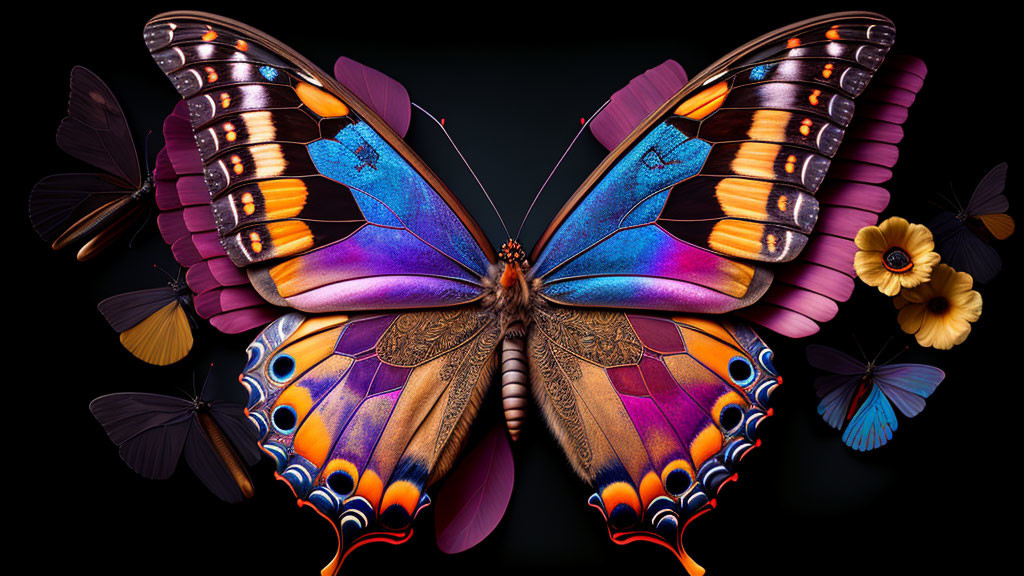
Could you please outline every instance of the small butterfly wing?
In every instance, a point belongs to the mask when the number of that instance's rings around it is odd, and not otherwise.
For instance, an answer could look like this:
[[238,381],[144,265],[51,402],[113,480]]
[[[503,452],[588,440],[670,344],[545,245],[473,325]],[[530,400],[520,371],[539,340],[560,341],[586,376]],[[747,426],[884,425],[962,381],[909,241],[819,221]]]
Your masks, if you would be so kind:
[[402,543],[411,536],[413,517],[430,501],[425,493],[451,466],[497,366],[498,325],[494,317],[478,308],[461,307],[403,314],[305,317],[294,312],[270,324],[249,347],[249,361],[242,383],[250,390],[249,417],[260,432],[262,449],[275,460],[280,478],[287,482],[301,502],[310,504],[339,531],[339,553],[323,573],[335,574],[346,555],[366,542]]
[[898,426],[897,419],[889,401],[878,386],[873,386],[867,398],[850,421],[842,437],[843,442],[848,446],[858,451],[865,451],[875,449],[884,445],[892,439],[892,435]]
[[184,446],[184,452],[186,461],[193,472],[212,493],[225,502],[234,503],[241,502],[244,498],[243,494],[232,474],[198,421],[194,418],[189,426]]
[[121,180],[126,188],[138,189],[142,183],[136,149],[124,114],[113,93],[99,77],[84,67],[76,66],[72,71],[68,116],[60,125],[57,135],[57,143],[66,153],[105,171]]
[[[34,186],[29,199],[29,216],[34,229],[46,242],[54,243],[71,228],[85,228],[80,225],[95,219],[99,212],[130,195],[134,191],[124,189],[121,184],[114,182],[107,176],[96,174],[61,174],[47,177],[41,180]],[[77,236],[67,241],[72,243],[79,238]]]
[[118,393],[99,397],[91,402],[90,410],[119,449],[119,454],[126,464],[143,477],[154,479],[165,479],[172,474],[180,457],[188,435],[190,424],[195,420],[193,406],[190,401],[163,395],[140,393]]
[[1008,164],[1004,162],[996,166],[980,181],[968,202],[965,212],[968,216],[978,216],[1005,213],[1009,207],[1009,203],[1004,193]]
[[880,389],[904,416],[913,417],[920,413],[925,405],[925,399],[929,397],[945,377],[945,373],[940,369],[932,366],[917,364],[892,364],[875,369],[873,373],[875,386]]
[[[860,13],[823,17],[774,32],[751,43],[706,70],[644,122],[593,173],[555,219],[534,250],[532,275],[541,281],[540,294],[553,303],[707,313],[722,313],[750,306],[766,293],[772,282],[771,264],[793,260],[800,254],[818,217],[817,193],[854,115],[853,100],[862,92],[894,40],[890,22],[876,15]],[[846,253],[850,239],[834,238],[806,256],[826,266]],[[863,154],[893,156],[890,145],[867,142]]]
[[106,299],[99,304],[98,308],[115,331],[119,332],[121,344],[139,359],[151,364],[163,366],[179,361],[187,355],[192,348],[193,338],[190,324],[176,290],[169,287],[163,287],[120,294]]
[[156,17],[145,28],[145,39],[154,58],[187,102],[207,185],[213,198],[215,228],[233,264],[245,268],[260,296],[274,304],[315,312],[442,306],[469,302],[483,295],[483,278],[495,256],[484,235],[449,191],[383,120],[354,94],[294,52],[273,39],[238,22],[202,13],[171,13]]
[[830,347],[819,345],[809,345],[806,349],[807,360],[810,365],[821,370],[835,374],[863,376],[866,372],[867,368],[866,364],[840,351]]
[[589,502],[607,518],[610,535],[617,544],[643,539],[668,546],[693,575],[701,570],[682,550],[682,531],[688,520],[708,509],[719,490],[732,476],[735,464],[755,446],[757,428],[767,415],[768,398],[778,383],[771,360],[771,352],[746,326],[721,324],[700,318],[655,316],[543,306],[535,310],[535,321],[528,336],[533,392],[546,419],[577,473],[597,490]]
[[262,453],[259,448],[257,431],[247,416],[245,403],[238,403],[227,390],[213,383],[208,383],[200,393],[200,399],[210,404],[210,413],[217,425],[226,436],[239,456],[245,464],[250,466],[254,465],[260,460]]
[[1002,259],[997,251],[991,244],[980,238],[965,225],[965,223],[949,212],[943,212],[934,218],[929,224],[942,260],[957,270],[969,273],[976,282],[983,284],[989,282],[1001,271]]

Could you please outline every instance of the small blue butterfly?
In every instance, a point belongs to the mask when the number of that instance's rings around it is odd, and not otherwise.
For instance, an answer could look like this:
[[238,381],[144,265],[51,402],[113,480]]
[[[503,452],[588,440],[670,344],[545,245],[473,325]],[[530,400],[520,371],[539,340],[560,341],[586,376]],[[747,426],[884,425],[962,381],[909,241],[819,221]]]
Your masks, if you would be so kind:
[[924,409],[925,402],[945,377],[944,371],[935,367],[919,364],[899,364],[877,365],[873,361],[865,363],[835,349],[812,344],[806,351],[809,364],[830,374],[815,378],[814,384],[816,392],[821,401],[818,406],[818,412],[829,425],[838,430],[846,426],[842,439],[845,444],[858,451],[871,450],[887,444],[898,425],[893,405],[906,417],[914,417]]

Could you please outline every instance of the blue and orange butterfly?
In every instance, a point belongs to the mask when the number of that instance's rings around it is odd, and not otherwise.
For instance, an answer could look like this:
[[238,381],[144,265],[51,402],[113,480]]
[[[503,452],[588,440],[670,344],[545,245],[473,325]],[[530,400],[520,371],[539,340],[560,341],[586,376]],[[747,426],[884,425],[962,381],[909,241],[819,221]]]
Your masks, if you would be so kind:
[[[411,113],[408,94],[387,76],[342,59],[332,78],[282,43],[241,23],[204,13],[178,12],[157,16],[144,28],[147,47],[185,101],[176,116],[186,133],[168,141],[156,195],[174,208],[163,215],[169,241],[199,270],[188,282],[198,294],[253,290],[268,304],[294,310],[271,323],[250,346],[242,380],[250,395],[247,412],[278,472],[299,499],[330,521],[338,533],[338,553],[323,573],[335,574],[348,554],[367,542],[406,542],[417,513],[431,501],[426,492],[450,470],[496,371],[502,365],[505,414],[515,437],[529,389],[574,468],[596,490],[589,503],[603,513],[614,542],[653,541],[669,548],[692,575],[703,571],[682,549],[682,530],[693,517],[708,510],[738,461],[756,445],[757,426],[769,415],[768,398],[779,383],[770,350],[737,315],[793,338],[813,334],[853,291],[853,235],[884,209],[902,121],[925,72],[917,61],[905,61],[876,74],[895,38],[892,23],[875,13],[844,13],[815,18],[772,32],[738,49],[689,81],[674,62],[648,72],[617,93],[595,122],[595,131],[612,150],[556,217],[530,255],[512,238],[496,252],[453,194],[402,140]],[[175,187],[175,176],[204,184],[210,198]],[[862,114],[854,100],[870,101]]]

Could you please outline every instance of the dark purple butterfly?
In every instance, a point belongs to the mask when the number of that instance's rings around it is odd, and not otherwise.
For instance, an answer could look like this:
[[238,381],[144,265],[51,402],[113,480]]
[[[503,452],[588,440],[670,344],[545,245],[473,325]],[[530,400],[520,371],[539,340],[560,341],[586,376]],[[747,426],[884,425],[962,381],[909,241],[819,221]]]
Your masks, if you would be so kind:
[[122,345],[137,358],[151,364],[162,366],[179,361],[191,351],[193,344],[192,325],[186,311],[192,300],[190,288],[178,277],[163,287],[130,292],[113,296],[99,303],[98,308],[112,328],[119,333]]
[[814,380],[815,391],[821,400],[817,411],[829,425],[838,430],[845,428],[842,439],[845,444],[859,451],[871,450],[887,444],[898,425],[893,405],[906,417],[914,417],[924,409],[926,400],[946,376],[944,372],[936,367],[918,364],[898,364],[876,365],[874,361],[865,363],[830,347],[811,345],[806,350],[809,365],[829,373]]
[[106,172],[102,174],[90,173],[62,174],[46,177],[35,185],[29,198],[29,216],[35,231],[56,250],[85,241],[77,256],[80,261],[90,259],[127,231],[144,214],[153,190],[152,176],[148,174],[143,180],[132,136],[123,112],[112,92],[100,78],[85,68],[77,66],[72,70],[68,115],[61,123],[57,133],[57,144],[64,152]]
[[1015,226],[1013,218],[1008,215],[1009,202],[1004,194],[1007,164],[1001,163],[993,168],[980,182],[973,193],[966,207],[958,208],[958,213],[944,212],[931,221],[930,227],[943,260],[955,269],[971,274],[976,282],[986,283],[996,276],[1001,269],[1002,261],[998,253],[991,244],[992,239],[1004,240],[1013,233]]
[[119,449],[120,456],[133,470],[145,478],[166,479],[173,473],[183,451],[190,468],[208,489],[224,501],[237,502],[252,496],[254,489],[245,467],[254,465],[260,458],[255,429],[246,416],[243,405],[212,394],[205,384],[198,397],[189,399],[149,393],[117,393],[99,397],[91,402],[90,410]]

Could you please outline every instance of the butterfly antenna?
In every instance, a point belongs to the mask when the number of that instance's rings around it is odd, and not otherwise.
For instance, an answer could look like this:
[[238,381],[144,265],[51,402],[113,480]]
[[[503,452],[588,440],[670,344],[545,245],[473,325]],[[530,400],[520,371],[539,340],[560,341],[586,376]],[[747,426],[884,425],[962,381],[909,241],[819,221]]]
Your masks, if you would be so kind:
[[880,365],[884,366],[892,363],[893,362],[909,349],[909,345],[905,345],[904,347],[891,358],[882,364]]
[[871,361],[871,365],[874,366],[878,359],[883,353],[888,346],[893,340],[894,336],[890,336],[886,342],[876,355],[874,359]]
[[201,397],[204,392],[207,385],[211,377],[214,364],[211,362],[209,366],[207,374],[199,393]]
[[867,359],[866,354],[857,337],[856,334],[852,334],[852,338],[859,351],[864,362],[867,363]]
[[144,157],[146,168],[147,180],[152,174],[149,162],[149,140],[153,130],[148,130],[146,136],[144,143]]
[[950,185],[950,192],[954,202],[958,213],[962,214],[966,210],[960,202],[956,194],[952,181],[948,184]]
[[536,194],[527,211],[516,234],[515,239],[518,240],[528,218],[541,194],[551,179],[579,138],[595,117],[606,107],[610,104],[610,99],[604,103],[585,121],[547,177]]
[[503,220],[500,213],[489,194],[448,132],[441,121],[440,121],[424,108],[412,101],[411,105],[429,117],[442,131],[460,158],[463,162],[493,208],[505,232],[507,237],[510,237],[508,229]]
[[[177,282],[177,279],[164,269],[157,264],[153,264],[153,267],[163,273],[169,280],[173,282]],[[180,274],[180,267],[179,269],[179,276]]]
[[129,243],[129,249],[134,249],[134,244],[138,237],[141,233],[146,227],[153,214],[153,207],[149,206],[147,209],[147,214],[145,218],[142,223],[133,235]]

